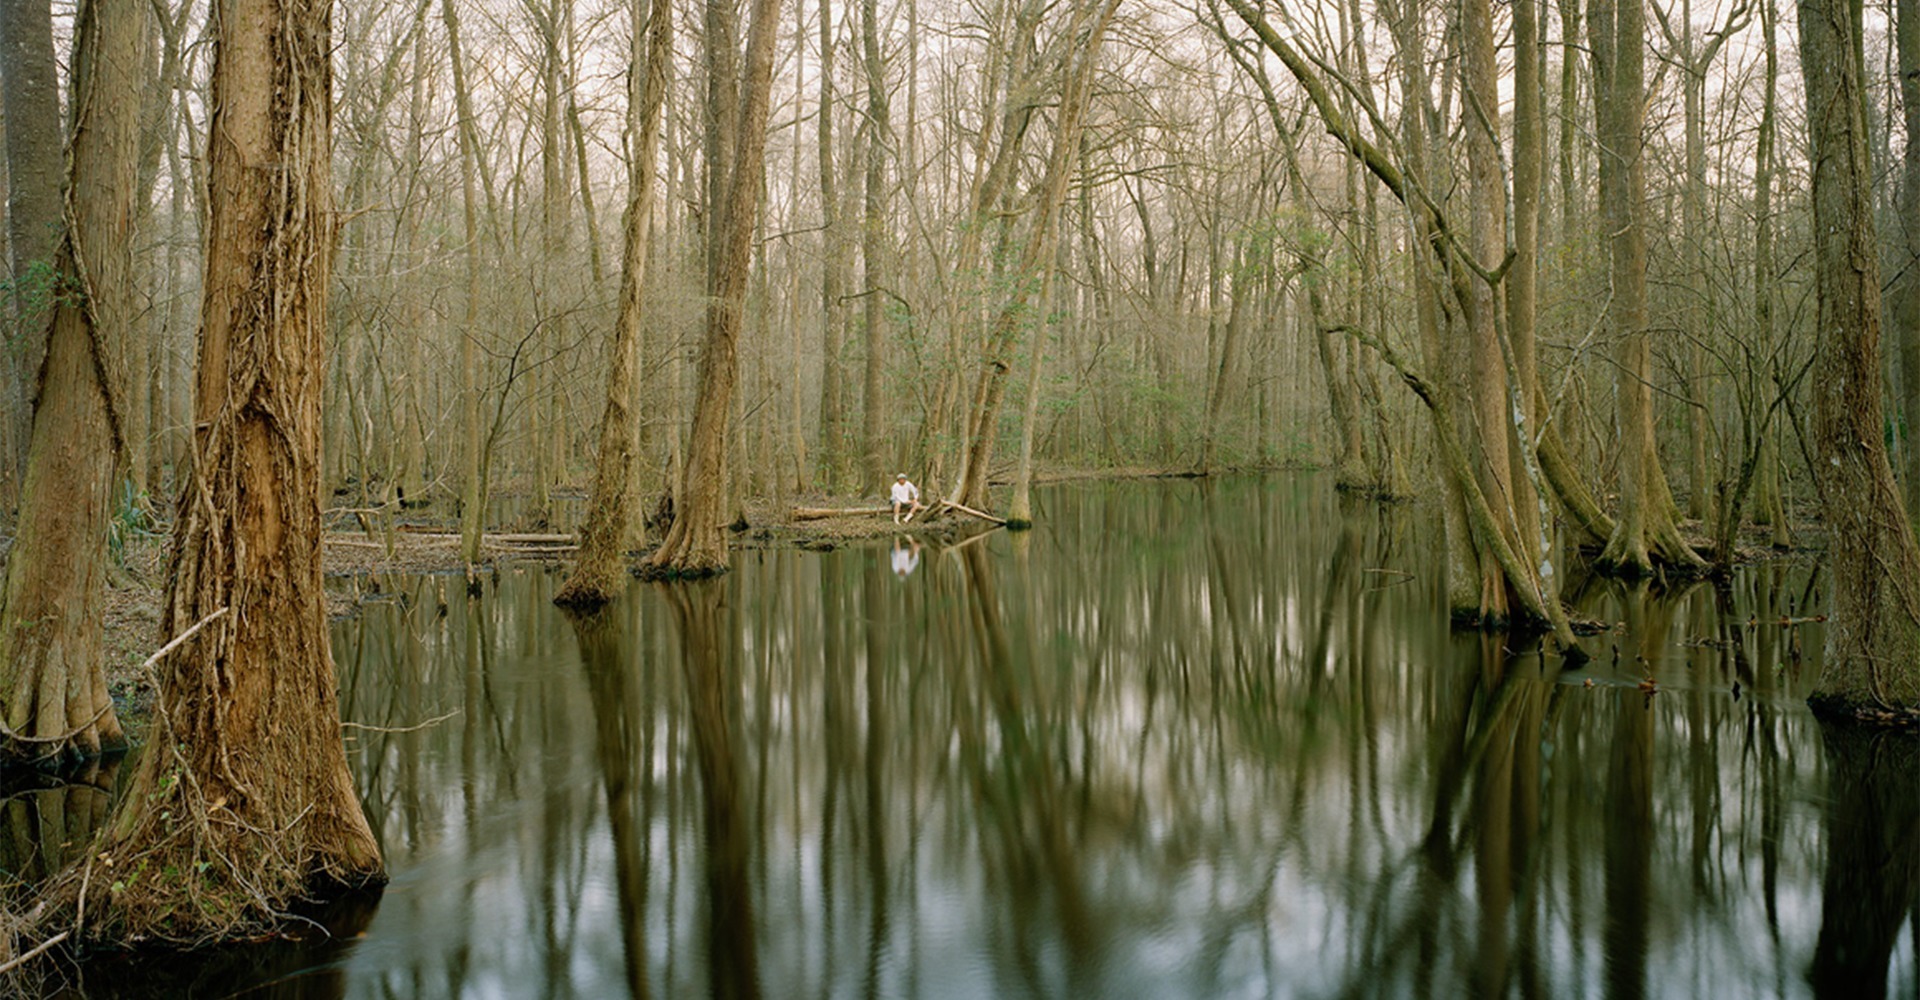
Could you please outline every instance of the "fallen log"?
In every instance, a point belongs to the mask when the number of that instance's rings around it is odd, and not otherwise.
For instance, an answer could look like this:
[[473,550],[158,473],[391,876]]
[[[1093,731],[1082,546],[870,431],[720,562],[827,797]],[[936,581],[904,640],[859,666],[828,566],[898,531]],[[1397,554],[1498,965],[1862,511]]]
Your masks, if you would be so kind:
[[1004,526],[1008,523],[1003,519],[991,514],[955,502],[942,500],[938,506],[942,509],[952,509],[999,526]]
[[826,508],[794,507],[792,511],[792,519],[798,521],[823,519],[836,517],[886,515],[892,513],[892,507]]
[[[577,542],[576,535],[569,533],[488,533],[481,536],[486,544],[535,544],[571,545]],[[434,542],[457,542],[462,538],[458,533],[412,529],[402,527],[399,532],[413,539]]]

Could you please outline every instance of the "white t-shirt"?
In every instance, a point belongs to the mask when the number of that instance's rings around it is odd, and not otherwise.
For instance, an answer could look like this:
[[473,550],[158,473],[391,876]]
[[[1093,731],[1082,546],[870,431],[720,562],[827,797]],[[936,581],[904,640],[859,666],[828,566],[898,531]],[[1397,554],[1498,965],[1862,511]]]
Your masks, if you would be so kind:
[[919,555],[917,551],[909,548],[894,548],[892,552],[892,566],[895,573],[903,577],[912,573],[917,566]]
[[891,487],[891,498],[893,502],[903,504],[917,502],[919,498],[919,491],[915,485],[908,481],[896,480]]

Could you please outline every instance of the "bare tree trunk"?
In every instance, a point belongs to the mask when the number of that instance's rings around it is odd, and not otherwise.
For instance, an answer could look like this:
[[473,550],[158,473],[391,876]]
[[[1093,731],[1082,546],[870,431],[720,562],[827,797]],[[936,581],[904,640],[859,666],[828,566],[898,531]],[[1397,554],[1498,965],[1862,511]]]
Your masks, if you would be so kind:
[[[1582,217],[1584,201],[1580,187],[1575,179],[1575,140],[1579,132],[1577,118],[1579,103],[1579,65],[1577,42],[1582,36],[1580,0],[1557,0],[1561,44],[1560,89],[1558,110],[1560,118],[1557,147],[1557,169],[1561,207],[1559,232],[1563,245],[1574,240],[1576,220]],[[1606,534],[1596,540],[1604,542]]]
[[[1474,467],[1482,489],[1500,516],[1498,529],[1528,568],[1539,565],[1539,536],[1520,530],[1519,515],[1537,503],[1529,479],[1514,472],[1525,467],[1515,437],[1515,423],[1529,424],[1525,387],[1511,384],[1499,323],[1505,282],[1495,283],[1472,277],[1464,305],[1471,344],[1468,368],[1472,389],[1461,435],[1478,446]],[[1464,0],[1462,7],[1464,127],[1471,203],[1469,233],[1472,254],[1481,270],[1498,270],[1506,251],[1505,190],[1498,147],[1500,123],[1492,18],[1488,0]],[[1480,614],[1484,623],[1505,624],[1513,612],[1503,568],[1487,556],[1489,539],[1476,538],[1480,559]]]
[[[1757,132],[1755,158],[1755,299],[1756,337],[1770,351],[1775,337],[1773,313],[1774,285],[1772,185],[1775,169],[1778,64],[1775,27],[1777,16],[1774,0],[1760,0],[1765,54],[1764,89],[1761,120]],[[1758,464],[1759,496],[1756,504],[1771,526],[1772,544],[1782,549],[1791,545],[1791,531],[1782,500],[1776,424],[1762,424]]]
[[1593,55],[1595,100],[1600,144],[1600,181],[1603,226],[1609,235],[1612,293],[1607,323],[1617,349],[1617,388],[1622,445],[1620,508],[1614,531],[1598,561],[1602,567],[1630,577],[1651,574],[1655,558],[1682,571],[1700,571],[1706,565],[1680,537],[1672,516],[1672,501],[1661,466],[1654,431],[1651,358],[1647,328],[1647,260],[1642,206],[1644,201],[1644,71],[1645,29],[1643,0],[1595,0],[1588,16]]
[[1013,486],[1009,500],[1006,526],[1013,531],[1031,528],[1033,520],[1031,491],[1033,475],[1033,458],[1045,357],[1045,348],[1057,309],[1057,283],[1053,275],[1067,270],[1065,243],[1057,245],[1058,252],[1055,267],[1044,275],[1039,296],[1040,312],[1029,334],[1029,367],[1025,388],[1018,456]]
[[617,597],[624,572],[623,550],[632,519],[631,466],[638,433],[638,412],[634,407],[634,378],[644,307],[646,264],[650,241],[656,149],[661,127],[661,110],[667,85],[672,36],[670,0],[653,0],[647,26],[648,47],[645,65],[630,68],[635,75],[644,75],[639,133],[634,148],[633,182],[627,213],[621,284],[614,338],[610,346],[606,398],[600,428],[597,468],[575,571],[553,600],[562,606],[597,607]]
[[73,122],[68,188],[69,221],[55,257],[61,287],[78,290],[54,300],[47,351],[40,377],[17,534],[7,563],[4,612],[0,617],[0,694],[6,717],[0,753],[17,760],[91,756],[125,742],[105,683],[101,627],[107,570],[106,543],[115,466],[128,453],[123,435],[129,346],[134,339],[131,278],[131,246],[141,41],[145,14],[136,0],[89,0],[76,13]]
[[[403,290],[405,316],[399,351],[392,351],[398,378],[390,372],[389,379],[399,383],[397,398],[389,397],[398,414],[392,414],[397,448],[397,461],[394,476],[396,502],[403,505],[410,499],[416,503],[426,501],[427,457],[422,355],[422,343],[427,337],[426,288],[410,287]],[[414,14],[412,79],[410,85],[405,169],[412,172],[405,202],[400,207],[404,255],[401,273],[423,266],[428,190],[421,177],[424,172],[424,135],[428,113],[426,64],[428,52],[425,27],[432,0],[420,0]]]
[[580,42],[576,25],[577,4],[566,5],[564,20],[564,39],[566,46],[565,76],[567,133],[572,145],[574,173],[585,227],[589,263],[588,274],[594,288],[598,288],[605,279],[598,215],[594,199],[586,130],[582,122],[578,96],[580,85],[577,65]]
[[[754,0],[744,73],[738,82],[723,73],[735,60],[731,44],[733,15],[729,0],[709,0],[707,11],[710,79],[710,93],[739,90],[739,111],[719,115],[732,125],[724,141],[729,155],[711,166],[716,174],[708,189],[725,193],[709,206],[708,214],[719,221],[710,228],[707,322],[688,455],[686,490],[671,531],[645,565],[651,574],[699,577],[726,571],[728,559],[723,529],[729,421],[738,368],[737,349],[752,258],[754,228],[761,188],[779,0]],[[710,49],[724,43],[725,53]]]
[[818,463],[821,488],[831,493],[844,487],[844,409],[840,353],[847,310],[845,299],[846,270],[838,182],[834,161],[833,121],[836,113],[833,80],[836,40],[829,0],[820,0],[820,53],[817,143],[824,254],[822,262],[822,374],[820,398]]
[[[550,345],[539,354],[557,353],[568,340],[564,297],[567,271],[563,257],[567,248],[565,221],[571,199],[563,172],[565,164],[560,23],[564,13],[560,0],[547,0],[545,8],[527,4],[541,41],[541,144],[540,255],[537,269],[541,286],[535,344]],[[550,524],[553,516],[552,489],[564,472],[556,458],[557,445],[567,433],[560,415],[560,398],[565,388],[549,362],[533,366],[532,404],[530,410],[534,455],[530,520],[539,527]]]
[[[1108,25],[1118,0],[1093,0],[1075,5],[1068,30],[1077,60],[1062,69],[1059,118],[1047,170],[1036,190],[1034,217],[1025,247],[1010,277],[1010,289],[990,328],[979,367],[955,484],[948,501],[978,508],[987,507],[987,477],[995,443],[998,415],[1011,362],[1011,350],[1022,329],[1033,326],[1028,307],[1036,294],[1043,295],[1053,267],[1060,212],[1079,141],[1079,129],[1090,97],[1091,80]],[[1086,42],[1079,43],[1080,31],[1086,31]]]
[[1252,281],[1252,269],[1246,258],[1246,247],[1243,243],[1234,247],[1234,265],[1231,271],[1228,313],[1213,374],[1213,385],[1208,397],[1199,468],[1203,472],[1211,472],[1214,465],[1225,397],[1236,375],[1235,366],[1240,349],[1248,308],[1247,299]]
[[863,422],[862,429],[865,483],[888,482],[886,435],[890,422],[883,379],[887,353],[886,311],[888,307],[886,263],[889,196],[886,166],[887,148],[893,142],[884,63],[879,42],[875,0],[862,0],[862,40],[868,100],[865,126],[867,134],[864,186],[865,214],[862,235],[866,356],[863,383]]
[[1545,409],[1538,378],[1536,325],[1539,223],[1544,155],[1544,117],[1542,113],[1541,45],[1538,0],[1513,0],[1514,75],[1511,230],[1512,261],[1504,283],[1507,326],[1513,379],[1518,382],[1510,392],[1519,403],[1517,419],[1507,421],[1512,430],[1510,475],[1518,485],[1514,514],[1517,533],[1534,562],[1552,554],[1541,497],[1532,486],[1542,476],[1537,447]]
[[468,567],[470,589],[476,585],[472,567],[479,561],[489,491],[481,422],[481,379],[479,359],[481,253],[478,220],[477,166],[480,154],[478,132],[467,82],[455,0],[443,0],[442,13],[447,33],[455,93],[461,166],[465,278],[465,313],[461,331],[462,413],[465,432],[463,443],[463,489],[461,507],[461,554]]
[[331,206],[331,3],[326,0],[224,0],[219,8],[210,135],[210,222],[197,385],[193,473],[181,497],[162,633],[186,638],[162,663],[153,738],[101,844],[103,851],[132,870],[178,870],[192,877],[129,880],[115,893],[93,879],[89,929],[123,940],[228,938],[279,925],[289,902],[327,884],[355,884],[384,878],[380,852],[360,806],[344,754],[321,580],[320,406],[324,381],[327,293],[336,223]]
[[[1753,493],[1757,508],[1755,520],[1771,527],[1773,544],[1785,548],[1791,540],[1779,489],[1775,407],[1786,399],[1778,394],[1757,419],[1752,411],[1758,402],[1757,398],[1742,408],[1741,462],[1735,479],[1718,509],[1715,539],[1715,559],[1723,566],[1731,565],[1749,491]],[[1764,94],[1755,145],[1753,296],[1753,343],[1762,356],[1774,356],[1776,336],[1773,315],[1774,286],[1772,192],[1778,69],[1774,27],[1777,17],[1772,0],[1762,0],[1760,12],[1764,52]],[[1759,382],[1757,375],[1749,374],[1749,385]],[[1751,394],[1759,395],[1756,384]]]
[[[1511,496],[1491,496],[1480,484],[1481,475],[1463,428],[1483,436],[1510,435],[1510,423],[1504,412],[1492,418],[1504,426],[1485,430],[1485,421],[1469,421],[1455,412],[1448,385],[1429,382],[1399,358],[1389,344],[1369,332],[1347,325],[1337,328],[1371,347],[1396,371],[1429,409],[1448,480],[1449,528],[1449,596],[1457,617],[1463,612],[1488,625],[1513,610],[1528,618],[1549,624],[1563,647],[1575,643],[1566,616],[1538,566],[1530,564],[1509,541],[1512,528]],[[1454,249],[1459,238],[1441,207],[1417,192],[1433,189],[1428,163],[1427,136],[1421,120],[1429,109],[1415,109],[1410,115],[1407,172],[1355,127],[1334,101],[1318,70],[1248,0],[1228,0],[1229,5],[1302,86],[1324,126],[1412,213],[1416,240],[1434,253],[1435,263],[1452,287],[1454,300],[1464,314],[1474,312],[1476,297],[1471,286],[1484,278],[1471,273]],[[1418,17],[1395,17],[1394,32],[1415,94],[1427,91],[1420,69]],[[1245,72],[1260,82],[1272,115],[1278,124],[1283,118],[1260,64],[1230,49]],[[1429,360],[1444,368],[1448,358],[1429,316],[1421,315]],[[1469,126],[1494,136],[1496,120],[1482,103]],[[1464,579],[1469,563],[1480,584],[1477,602],[1471,592],[1474,582]],[[1463,532],[1471,533],[1471,546],[1463,545]],[[1483,71],[1480,93],[1489,93]],[[1216,23],[1216,31],[1225,34],[1225,24]],[[1482,458],[1490,446],[1481,441]],[[1497,566],[1497,577],[1485,567]]]
[[[792,242],[786,240],[789,251],[786,321],[788,352],[785,385],[788,422],[785,434],[793,475],[785,481],[781,491],[781,506],[786,506],[786,490],[802,494],[812,492],[815,470],[810,459],[805,424],[805,395],[803,391],[803,335],[801,282],[804,269],[792,260]],[[808,72],[805,63],[807,30],[806,5],[801,2],[795,4],[795,32],[794,36],[795,76],[803,80]],[[789,174],[796,184],[803,175],[801,163],[803,143],[797,139],[790,146]],[[799,216],[804,201],[797,196],[790,199],[787,229],[796,231],[805,227]],[[796,108],[804,103],[804,95],[796,92]]]
[[48,310],[54,293],[54,256],[62,218],[60,185],[63,157],[63,136],[59,117],[60,97],[53,47],[50,0],[11,0],[0,5],[0,100],[4,105],[8,187],[7,226],[13,287],[12,318],[19,348],[6,352],[8,363],[0,367],[0,481],[0,511],[10,511],[19,500],[31,412],[33,386],[46,347]]
[[1920,706],[1920,555],[1884,450],[1880,355],[1880,293],[1872,202],[1873,168],[1866,141],[1860,11],[1857,0],[1802,0],[1798,8],[1799,42],[1810,141],[1819,337],[1813,369],[1815,472],[1830,533],[1833,595],[1824,670],[1811,700],[1817,708],[1845,711],[1881,705]]
[[[150,312],[145,333],[130,362],[129,383],[145,386],[145,409],[138,426],[128,435],[136,487],[154,507],[153,497],[167,490],[165,474],[169,458],[170,393],[172,389],[169,334],[172,330],[176,222],[160,226],[152,199],[135,199],[135,245],[146,247],[144,259],[136,257],[137,279],[149,289]],[[142,92],[135,191],[153,192],[162,166],[177,160],[176,92],[183,87],[182,38],[198,4],[187,0],[169,11],[149,8],[142,60],[150,69]],[[183,182],[173,182],[175,198]]]

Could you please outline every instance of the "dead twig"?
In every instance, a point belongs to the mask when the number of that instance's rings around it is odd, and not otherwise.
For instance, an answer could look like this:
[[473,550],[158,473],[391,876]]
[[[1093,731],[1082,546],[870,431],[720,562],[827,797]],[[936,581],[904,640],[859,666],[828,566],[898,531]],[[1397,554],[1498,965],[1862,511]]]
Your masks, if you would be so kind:
[[66,940],[70,935],[71,931],[62,931],[50,937],[31,950],[15,958],[0,965],[0,976],[11,972]]

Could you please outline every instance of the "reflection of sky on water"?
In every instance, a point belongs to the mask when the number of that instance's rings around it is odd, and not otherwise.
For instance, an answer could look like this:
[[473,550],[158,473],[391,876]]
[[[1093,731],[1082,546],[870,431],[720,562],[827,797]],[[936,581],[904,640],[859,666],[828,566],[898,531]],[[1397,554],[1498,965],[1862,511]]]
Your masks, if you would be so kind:
[[[1788,661],[1786,631],[1737,625],[1808,605],[1805,567],[1765,566],[1738,580],[1727,608],[1704,586],[1652,604],[1597,584],[1578,599],[1582,615],[1633,627],[1588,641],[1595,659],[1578,671],[1445,628],[1426,511],[1357,506],[1345,514],[1312,476],[1215,483],[1080,485],[1041,490],[1041,529],[1022,539],[999,535],[959,553],[927,547],[910,587],[895,586],[891,548],[742,554],[714,594],[723,680],[718,719],[695,720],[682,628],[655,588],[637,586],[615,610],[617,685],[583,665],[583,643],[546,601],[558,579],[533,569],[507,573],[473,609],[459,597],[437,618],[432,583],[401,582],[415,600],[373,607],[335,633],[350,719],[398,727],[460,707],[462,715],[417,734],[360,733],[353,759],[396,879],[348,963],[348,996],[618,996],[628,989],[620,852],[632,859],[643,972],[652,996],[707,994],[717,963],[750,963],[766,996],[1462,996],[1489,985],[1509,995],[1802,996],[1822,920],[1826,809],[1821,736],[1797,699],[1813,667]],[[714,886],[695,733],[699,724],[724,730],[746,885]],[[751,955],[710,940],[709,901],[740,891],[755,914]],[[632,789],[629,843],[618,845],[606,788],[621,773]],[[1914,981],[1913,943],[1903,931],[1892,964],[1897,984]],[[1816,660],[1820,630],[1808,627],[1801,647]]]

